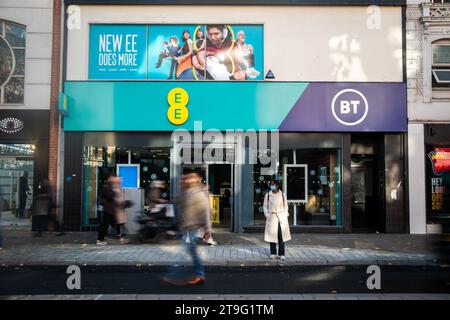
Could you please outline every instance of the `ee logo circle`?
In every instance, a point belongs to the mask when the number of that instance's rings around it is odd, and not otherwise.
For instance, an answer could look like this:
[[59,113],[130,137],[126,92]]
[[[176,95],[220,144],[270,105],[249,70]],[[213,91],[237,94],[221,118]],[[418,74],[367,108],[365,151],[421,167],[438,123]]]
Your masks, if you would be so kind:
[[335,119],[340,123],[347,126],[353,126],[359,124],[364,121],[367,116],[369,107],[368,102],[366,98],[360,91],[353,89],[346,89],[338,92],[334,97],[331,104],[332,113]]
[[170,106],[167,112],[168,119],[171,123],[175,125],[179,125],[183,124],[187,121],[189,116],[189,112],[186,106],[189,100],[189,95],[184,89],[180,88],[173,88],[168,94],[167,99]]

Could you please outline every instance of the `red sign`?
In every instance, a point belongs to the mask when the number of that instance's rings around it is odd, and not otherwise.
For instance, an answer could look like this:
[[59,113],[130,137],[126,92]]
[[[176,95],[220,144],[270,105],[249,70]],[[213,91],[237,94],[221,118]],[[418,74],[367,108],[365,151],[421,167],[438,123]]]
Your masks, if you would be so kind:
[[430,160],[432,165],[432,169],[435,175],[440,175],[444,172],[446,171],[450,171],[450,148],[436,148],[428,154],[428,156]]

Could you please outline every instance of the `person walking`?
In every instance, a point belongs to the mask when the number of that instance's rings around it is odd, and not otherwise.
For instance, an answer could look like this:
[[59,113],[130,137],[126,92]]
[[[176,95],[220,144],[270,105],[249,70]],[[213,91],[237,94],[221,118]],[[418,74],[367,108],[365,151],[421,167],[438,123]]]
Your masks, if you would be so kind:
[[278,244],[278,255],[280,260],[286,260],[285,253],[285,242],[289,241],[291,238],[288,219],[289,214],[288,211],[288,206],[286,198],[284,194],[279,188],[279,181],[273,180],[270,185],[270,191],[265,195],[264,202],[264,213],[266,220],[264,239],[265,241],[270,243],[270,259],[277,259],[277,242]]
[[100,197],[103,208],[103,212],[101,224],[99,230],[97,241],[97,245],[103,246],[108,244],[104,239],[108,232],[109,226],[114,226],[116,229],[116,234],[121,244],[125,244],[129,242],[123,235],[123,228],[126,221],[126,214],[124,209],[130,204],[122,198],[123,197],[120,185],[120,177],[118,177],[114,174],[111,174],[108,179],[102,190]]
[[33,222],[36,232],[34,235],[36,237],[41,237],[43,231],[48,231],[48,226],[49,218],[51,214],[51,210],[54,206],[51,187],[49,182],[46,178],[38,185],[38,193],[34,199],[33,204],[32,216]]
[[183,192],[180,203],[180,217],[179,226],[180,230],[184,235],[183,240],[192,259],[195,273],[193,277],[183,278],[179,278],[179,269],[175,266],[171,268],[167,275],[162,278],[163,282],[175,285],[193,285],[205,282],[205,273],[204,268],[197,251],[197,233],[202,232],[205,240],[211,237],[211,232],[212,228],[210,216],[210,209],[209,200],[202,186],[202,178],[196,173],[190,173],[183,176]]
[[162,195],[162,191],[164,190],[166,186],[165,186],[164,182],[157,180],[153,180],[150,185],[150,189],[148,197],[148,209],[151,213],[156,215],[160,214],[163,218],[165,216],[165,212],[164,205],[165,205],[169,204],[169,200],[163,199]]
[[27,199],[27,194],[29,191],[28,178],[29,176],[28,171],[25,171],[22,176],[19,180],[19,200],[18,217],[20,218],[24,218]]

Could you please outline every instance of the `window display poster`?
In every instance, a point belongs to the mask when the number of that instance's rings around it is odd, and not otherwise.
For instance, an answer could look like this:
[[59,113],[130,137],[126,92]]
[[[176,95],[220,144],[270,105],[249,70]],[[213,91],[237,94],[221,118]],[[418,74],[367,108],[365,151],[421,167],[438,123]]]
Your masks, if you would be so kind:
[[427,147],[427,154],[428,159],[427,164],[427,178],[428,196],[427,194],[428,202],[428,210],[429,217],[434,218],[450,217],[450,148],[440,147]]
[[327,167],[322,166],[321,168],[320,166],[320,183],[323,185],[328,185],[328,180]]
[[155,80],[263,80],[263,27],[259,25],[231,25],[223,24],[209,25],[200,24],[196,25],[149,25],[148,66],[148,80]]
[[90,26],[89,75],[89,79],[146,79],[147,75],[146,57],[147,55],[147,25],[123,25],[95,24]]
[[140,184],[140,165],[138,164],[134,164],[130,165],[126,164],[118,164],[117,167],[117,175],[121,178],[121,182],[122,188],[139,188]]

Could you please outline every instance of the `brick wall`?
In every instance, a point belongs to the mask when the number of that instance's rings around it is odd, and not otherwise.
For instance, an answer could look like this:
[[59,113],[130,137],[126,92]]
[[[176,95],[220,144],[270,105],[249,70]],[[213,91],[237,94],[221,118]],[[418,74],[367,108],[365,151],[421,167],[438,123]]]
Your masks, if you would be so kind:
[[53,0],[53,16],[52,39],[52,53],[51,76],[50,107],[49,151],[49,168],[48,177],[53,190],[55,199],[56,199],[58,162],[58,139],[59,123],[58,106],[60,87],[60,65],[61,43],[61,0]]

